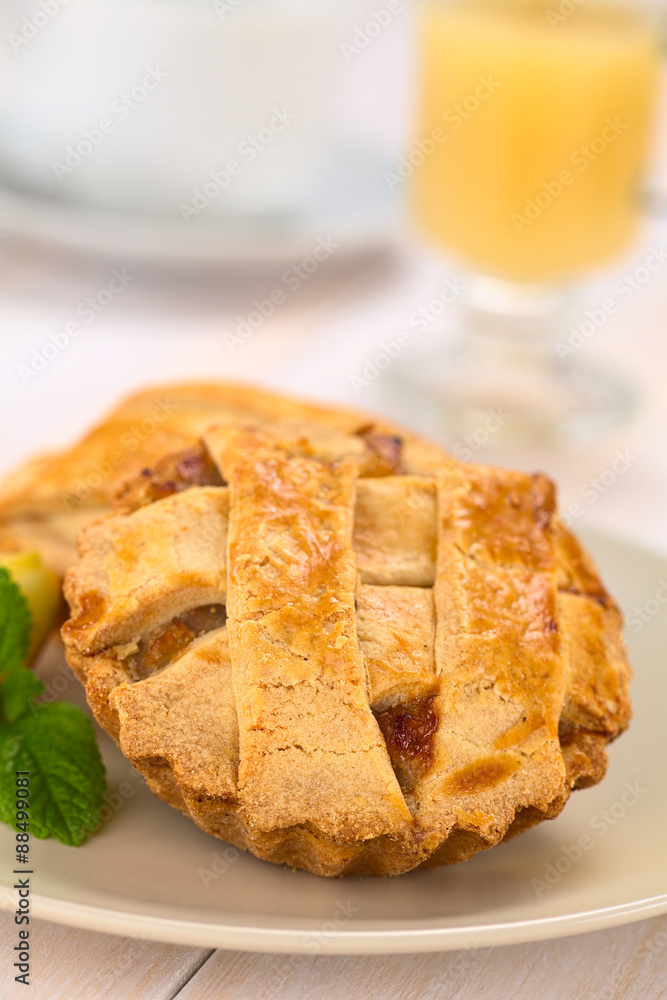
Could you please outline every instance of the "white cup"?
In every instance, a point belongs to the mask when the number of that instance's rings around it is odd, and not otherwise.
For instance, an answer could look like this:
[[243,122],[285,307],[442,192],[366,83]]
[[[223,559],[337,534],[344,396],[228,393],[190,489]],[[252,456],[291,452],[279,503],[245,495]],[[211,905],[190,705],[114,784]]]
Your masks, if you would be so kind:
[[243,221],[287,220],[313,212],[318,203],[340,197],[340,173],[370,170],[369,183],[382,183],[382,154],[372,136],[367,145],[336,109],[336,89],[341,75],[350,72],[341,47],[367,15],[368,0],[172,0],[32,0],[27,16],[25,2],[5,0],[0,22],[5,41],[3,86],[0,96],[0,180],[13,188],[56,201],[122,212],[185,216],[184,206],[206,203],[200,215]]

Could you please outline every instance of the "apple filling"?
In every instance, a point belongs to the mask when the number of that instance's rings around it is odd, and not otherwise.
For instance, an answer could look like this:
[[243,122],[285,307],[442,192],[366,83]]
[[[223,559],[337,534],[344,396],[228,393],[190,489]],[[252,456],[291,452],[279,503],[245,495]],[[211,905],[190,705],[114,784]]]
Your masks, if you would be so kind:
[[129,665],[130,674],[133,681],[141,680],[158,673],[183,654],[185,650],[194,640],[207,633],[223,627],[226,621],[226,607],[220,603],[198,607],[185,612],[153,632],[140,642],[138,651],[132,658]]
[[400,785],[404,791],[409,792],[413,789],[431,764],[433,757],[433,738],[438,726],[438,719],[434,707],[434,694],[403,705],[393,706],[375,715],[385,740],[390,757]]
[[156,463],[155,467],[143,469],[140,475],[134,478],[120,488],[116,499],[130,511],[196,486],[221,486],[225,484],[215,464],[206,450],[202,447],[196,447],[176,454],[167,456]]

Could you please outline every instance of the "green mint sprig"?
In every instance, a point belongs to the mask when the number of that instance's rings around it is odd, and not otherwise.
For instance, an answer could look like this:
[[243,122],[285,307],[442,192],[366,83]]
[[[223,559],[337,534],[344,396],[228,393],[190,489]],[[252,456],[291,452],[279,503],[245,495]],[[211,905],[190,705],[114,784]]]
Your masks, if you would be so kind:
[[79,846],[98,825],[106,783],[105,773],[90,719],[77,707],[66,702],[42,703],[34,700],[44,691],[44,684],[23,665],[30,642],[31,616],[26,600],[6,569],[0,567],[0,820],[16,829],[16,771],[29,772],[30,780],[29,803],[30,833],[38,838],[54,837],[68,846]]

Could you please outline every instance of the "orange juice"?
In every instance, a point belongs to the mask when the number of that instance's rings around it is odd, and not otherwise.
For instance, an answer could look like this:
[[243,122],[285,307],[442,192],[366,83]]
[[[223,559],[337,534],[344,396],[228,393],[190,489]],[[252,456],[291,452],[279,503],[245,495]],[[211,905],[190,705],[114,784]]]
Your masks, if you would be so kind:
[[421,106],[416,143],[411,152],[413,196],[421,229],[473,270],[514,281],[548,281],[572,277],[612,257],[630,241],[638,218],[638,183],[648,144],[659,61],[658,47],[651,24],[636,8],[591,0],[484,0],[423,0],[421,11]]

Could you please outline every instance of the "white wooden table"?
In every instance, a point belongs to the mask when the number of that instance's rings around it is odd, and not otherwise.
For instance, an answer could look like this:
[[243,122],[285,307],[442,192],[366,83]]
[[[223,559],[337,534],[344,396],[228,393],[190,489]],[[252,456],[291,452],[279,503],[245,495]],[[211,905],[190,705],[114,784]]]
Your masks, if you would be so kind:
[[[128,389],[163,379],[242,377],[321,397],[373,406],[373,393],[357,395],[350,382],[385,339],[398,334],[412,310],[429,300],[442,284],[442,264],[417,253],[350,264],[336,259],[317,273],[248,340],[230,352],[224,338],[277,283],[281,269],[246,276],[160,274],[130,261],[64,258],[5,239],[0,274],[0,430],[3,468],[32,450],[70,440]],[[623,998],[658,1000],[667,996],[667,916],[578,937],[479,951],[385,958],[253,955],[137,941],[35,921],[31,937],[34,949],[30,994],[11,981],[13,935],[5,918],[0,939],[0,997],[30,996],[35,1000],[213,998],[240,1000],[318,998],[504,1000],[563,1000]],[[667,266],[582,349],[582,356],[603,359],[643,386],[643,410],[630,425],[576,455],[539,455],[539,464],[558,479],[564,504],[581,499],[584,486],[610,466],[617,449],[629,449],[636,457],[625,473],[584,505],[587,522],[667,553],[667,335]],[[18,368],[71,318],[80,301],[106,284],[111,267],[127,266],[134,278],[125,291],[36,378],[23,381]],[[536,456],[514,455],[501,460],[527,466],[537,462]],[[667,246],[667,224],[650,235]],[[646,248],[639,250],[632,266],[640,264]],[[605,297],[604,281],[595,294]],[[610,288],[618,275],[604,279]]]
[[[667,916],[609,930],[551,941],[464,952],[384,957],[279,956],[181,947],[94,933],[39,921],[31,928],[34,947],[32,983],[28,990],[14,983],[1,995],[9,1000],[26,996],[40,1000],[204,1000],[351,1000],[510,1000],[635,1000],[659,1000],[667,996]],[[0,956],[2,972],[11,967],[8,936],[3,935]]]

